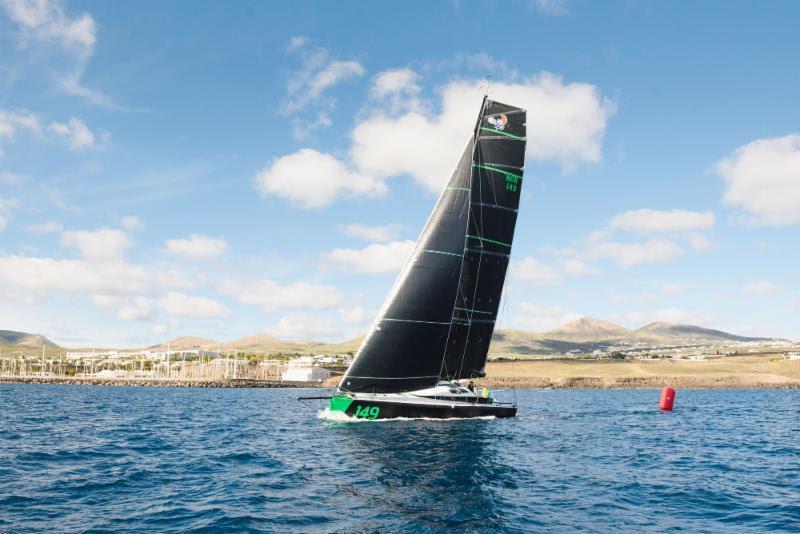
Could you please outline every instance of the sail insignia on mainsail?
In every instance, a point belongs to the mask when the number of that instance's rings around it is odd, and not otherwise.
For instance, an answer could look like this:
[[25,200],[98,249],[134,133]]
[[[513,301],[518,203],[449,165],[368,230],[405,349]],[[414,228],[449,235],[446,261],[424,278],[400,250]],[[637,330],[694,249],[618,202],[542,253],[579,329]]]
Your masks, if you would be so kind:
[[515,229],[523,177],[526,136],[526,112],[521,109],[484,98],[473,133],[453,173],[442,192],[413,250],[330,403],[330,410],[368,418],[409,417],[470,417],[486,415],[514,416],[517,406],[499,406],[490,398],[462,386],[457,381],[483,376],[489,346],[496,322]]

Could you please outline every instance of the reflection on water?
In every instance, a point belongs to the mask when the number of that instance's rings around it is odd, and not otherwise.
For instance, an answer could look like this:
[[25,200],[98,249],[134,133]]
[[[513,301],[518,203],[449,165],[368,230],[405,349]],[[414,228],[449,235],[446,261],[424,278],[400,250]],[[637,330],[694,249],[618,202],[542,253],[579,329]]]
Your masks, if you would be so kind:
[[[364,483],[354,489],[348,497],[348,506],[364,511],[383,511],[387,517],[398,517],[398,526],[413,521],[419,526],[431,528],[437,525],[456,524],[465,529],[497,528],[501,526],[503,503],[494,498],[494,488],[499,484],[509,483],[507,470],[497,468],[496,456],[492,454],[492,428],[505,422],[497,420],[471,420],[436,421],[418,420],[389,422],[381,424],[344,424],[329,423],[328,428],[341,453],[363,478]],[[386,525],[385,521],[372,526]]]

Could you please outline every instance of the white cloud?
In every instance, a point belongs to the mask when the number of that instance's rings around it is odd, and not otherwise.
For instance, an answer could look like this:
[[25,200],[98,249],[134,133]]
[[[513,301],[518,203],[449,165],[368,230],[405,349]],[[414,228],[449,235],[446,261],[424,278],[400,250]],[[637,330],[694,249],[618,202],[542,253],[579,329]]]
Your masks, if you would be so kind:
[[167,253],[194,259],[212,259],[221,257],[228,251],[228,244],[223,240],[199,234],[191,234],[188,238],[182,239],[171,239],[166,241],[165,245],[165,249]]
[[668,210],[639,209],[625,212],[617,215],[610,221],[609,228],[616,230],[625,230],[640,233],[679,232],[707,230],[714,226],[714,214],[710,212],[698,212],[678,209]]
[[322,255],[322,261],[324,265],[332,265],[340,269],[353,272],[376,273],[390,273],[399,271],[413,252],[415,243],[409,240],[404,241],[394,241],[384,244],[378,243],[370,245],[362,249],[353,249],[343,248],[330,251]]
[[65,13],[62,2],[55,0],[3,0],[0,4],[6,11],[10,19],[16,23],[19,29],[20,47],[28,50],[34,43],[47,48],[51,67],[46,70],[58,72],[58,86],[68,93],[85,98],[93,103],[110,107],[115,107],[108,97],[81,85],[80,80],[93,53],[96,42],[96,24],[91,15],[85,12],[73,19]]
[[683,293],[687,290],[686,286],[680,284],[672,283],[664,283],[660,288],[661,292],[666,295],[674,295]]
[[333,124],[329,114],[323,111],[320,111],[315,120],[293,120],[292,136],[297,140],[302,140],[307,138],[317,130],[321,128],[328,128]]
[[694,251],[699,252],[710,250],[713,246],[712,242],[709,238],[704,235],[700,234],[691,234],[686,236],[686,240],[689,245]]
[[368,311],[361,307],[357,306],[350,308],[338,308],[339,316],[342,322],[352,325],[365,325],[372,321],[375,315],[375,311]]
[[528,256],[519,261],[512,263],[510,279],[519,280],[531,282],[538,285],[549,286],[560,284],[562,280],[560,273],[554,268],[545,264],[533,257]]
[[91,294],[114,295],[139,295],[151,292],[158,288],[192,287],[192,282],[180,273],[173,271],[151,271],[141,266],[128,263],[120,260],[110,261],[89,261],[69,259],[60,260],[49,258],[10,255],[0,257],[0,292],[27,296],[39,294],[54,290]]
[[343,227],[343,231],[347,236],[371,242],[384,242],[396,240],[399,236],[403,226],[399,224],[391,223],[386,225],[368,226],[357,224],[348,224]]
[[[356,168],[363,173],[379,177],[407,174],[432,191],[439,191],[448,178],[466,144],[478,110],[480,98],[476,88],[482,84],[479,80],[449,82],[441,91],[441,113],[435,115],[413,111],[394,117],[379,113],[356,125],[353,131],[352,158]],[[564,84],[559,77],[549,73],[542,73],[518,83],[497,83],[492,85],[492,98],[528,109],[529,120],[527,130],[527,156],[534,160],[559,162],[566,171],[581,163],[599,161],[606,122],[613,112],[613,106],[601,98],[596,87],[582,83]]]
[[205,297],[190,296],[176,291],[171,291],[159,300],[159,306],[170,315],[204,318],[224,317],[230,315],[230,310],[221,303],[212,299]]
[[569,14],[568,1],[566,0],[534,0],[534,4],[541,13],[553,16],[563,16]]
[[8,222],[11,217],[13,210],[18,206],[18,202],[14,199],[7,199],[0,196],[0,230],[3,230],[6,226]]
[[419,76],[415,71],[407,68],[390,69],[377,74],[374,79],[371,90],[371,96],[380,99],[391,95],[402,94],[416,95],[420,92],[420,88],[418,84]]
[[[66,139],[71,150],[79,151],[98,147],[98,138],[87,126],[84,120],[72,117],[66,123],[52,121],[43,131],[54,136],[62,137]],[[0,109],[0,137],[12,138],[20,128],[36,134],[41,134],[43,130],[39,118],[31,112],[26,110],[9,111]],[[5,182],[11,185],[17,185],[24,177],[3,171],[0,175],[0,181]],[[105,142],[108,138],[108,133],[103,131],[99,138]]]
[[[318,104],[327,89],[343,81],[362,76],[366,71],[359,62],[352,60],[331,60],[329,52],[323,48],[308,48],[308,38],[302,37],[292,37],[287,46],[287,51],[299,53],[302,61],[301,67],[292,74],[287,85],[287,93],[286,112],[295,112],[310,104]],[[327,102],[327,107],[333,107],[336,101],[330,97]]]
[[590,276],[600,274],[600,270],[576,259],[566,259],[561,262],[563,270],[569,274],[577,276]]
[[331,318],[322,316],[294,312],[296,313],[290,313],[283,317],[276,323],[270,324],[265,327],[265,331],[279,338],[322,339],[330,339],[340,337],[341,333],[339,328]]
[[2,4],[10,18],[31,34],[42,40],[52,40],[66,46],[76,45],[89,48],[94,46],[96,38],[96,30],[94,20],[87,12],[75,19],[70,19],[63,11],[60,2],[44,0],[27,1],[23,0],[3,0]]
[[[606,228],[592,231],[575,247],[564,249],[550,249],[554,254],[565,257],[562,264],[565,271],[578,275],[596,274],[600,272],[590,266],[583,264],[581,260],[607,260],[625,268],[647,263],[658,263],[672,260],[684,254],[685,250],[679,241],[697,252],[711,249],[713,244],[707,236],[699,232],[713,228],[715,215],[711,212],[697,212],[685,210],[663,210],[639,209],[623,212],[613,217]],[[643,241],[623,241],[619,239],[619,232],[632,232],[643,235]]]
[[33,233],[40,234],[45,234],[58,233],[62,232],[62,228],[61,224],[52,220],[51,220],[38,224],[31,225],[25,226],[27,230]]
[[144,224],[142,220],[136,216],[126,216],[121,218],[121,224],[123,228],[129,231],[135,231],[140,230],[144,228]]
[[342,297],[337,288],[327,285],[312,284],[305,282],[299,282],[287,285],[282,285],[277,282],[268,279],[243,282],[226,279],[221,282],[218,288],[219,292],[233,297],[243,303],[260,306],[266,313],[282,309],[301,308],[324,309],[333,308],[341,302]]
[[13,111],[0,109],[0,137],[13,137],[19,127],[34,133],[38,133],[42,130],[38,119],[32,112],[25,110],[21,110]]
[[76,248],[84,259],[92,261],[105,261],[121,259],[124,253],[131,245],[130,239],[124,232],[114,229],[102,228],[97,230],[66,231],[62,233],[61,240],[62,245]]
[[748,294],[759,295],[763,295],[774,294],[779,292],[781,288],[777,285],[769,281],[759,281],[755,282],[751,282],[744,286],[743,291]]
[[364,74],[364,69],[357,61],[333,61],[312,76],[308,84],[309,95],[312,99],[318,97],[323,91],[339,82],[353,77],[357,77]]
[[92,301],[97,307],[115,314],[121,319],[126,320],[148,320],[152,317],[156,303],[153,299],[145,297],[123,297],[111,295],[92,295]]
[[156,324],[151,328],[151,332],[154,334],[163,334],[167,332],[168,328],[166,325],[162,324]]
[[400,69],[389,69],[378,74],[374,77],[370,91],[370,98],[387,103],[393,113],[406,110],[420,112],[424,110],[425,106],[419,97],[421,90],[419,83],[419,75],[413,70],[406,68]]
[[733,154],[717,162],[715,169],[724,178],[727,188],[723,198],[726,204],[742,208],[751,215],[742,219],[747,223],[759,225],[780,225],[800,223],[800,134],[795,133],[783,137],[759,139],[736,149]]
[[683,249],[673,241],[661,239],[651,239],[643,242],[627,243],[612,241],[599,241],[590,243],[587,249],[581,252],[587,259],[598,260],[603,259],[614,262],[620,267],[627,268],[646,263],[657,263],[671,260],[683,254]]
[[67,201],[64,197],[61,191],[51,186],[43,185],[42,190],[49,201],[54,206],[65,211],[78,211],[78,208]]
[[386,192],[386,186],[382,181],[350,170],[333,156],[306,148],[275,160],[257,174],[254,181],[256,189],[264,196],[271,195],[287,199],[295,205],[308,209],[326,207],[341,197],[364,196],[380,196]]
[[[25,181],[26,177],[22,175],[5,171],[0,171],[0,184],[11,186],[21,185],[20,184]],[[0,152],[0,156],[3,154]]]
[[287,47],[287,51],[292,51],[302,47],[309,43],[310,40],[306,37],[302,36],[293,36],[289,41]]
[[[441,91],[441,111],[437,114],[422,111],[432,107],[418,98],[417,74],[407,68],[380,73],[374,80],[371,95],[385,108],[356,123],[351,133],[352,143],[349,160],[339,160],[328,154],[305,148],[275,160],[255,177],[255,187],[264,195],[273,195],[290,200],[293,204],[307,208],[327,206],[341,197],[382,195],[386,192],[385,178],[406,173],[429,190],[438,192],[449,177],[469,138],[480,103],[480,96],[476,89],[482,82],[475,80],[451,81]],[[528,122],[527,158],[540,161],[556,161],[567,171],[581,163],[599,161],[607,119],[614,113],[614,106],[600,96],[596,87],[582,83],[564,84],[560,78],[550,73],[542,73],[518,83],[499,83],[492,86],[492,98],[522,106],[537,120]],[[320,71],[327,62],[327,53],[307,56],[309,64]],[[290,93],[308,89],[309,80],[302,77],[292,83]]]
[[561,306],[556,306],[526,302],[522,302],[518,307],[515,322],[524,328],[537,332],[544,332],[552,330],[561,326],[571,321],[581,318],[583,315],[564,310]]
[[95,135],[89,130],[84,121],[76,118],[70,118],[67,123],[52,122],[47,129],[48,132],[68,138],[71,150],[82,150],[95,147]]

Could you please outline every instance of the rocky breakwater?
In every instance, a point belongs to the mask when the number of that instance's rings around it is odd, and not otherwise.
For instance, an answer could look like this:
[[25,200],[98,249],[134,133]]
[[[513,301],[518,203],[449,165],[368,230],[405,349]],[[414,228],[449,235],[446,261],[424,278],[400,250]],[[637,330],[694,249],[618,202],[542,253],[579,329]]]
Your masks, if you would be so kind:
[[292,388],[298,386],[278,381],[271,381],[247,379],[194,380],[138,378],[104,378],[70,377],[0,376],[0,383],[35,384],[54,384],[77,385],[112,386],[155,387],[194,387],[217,388]]

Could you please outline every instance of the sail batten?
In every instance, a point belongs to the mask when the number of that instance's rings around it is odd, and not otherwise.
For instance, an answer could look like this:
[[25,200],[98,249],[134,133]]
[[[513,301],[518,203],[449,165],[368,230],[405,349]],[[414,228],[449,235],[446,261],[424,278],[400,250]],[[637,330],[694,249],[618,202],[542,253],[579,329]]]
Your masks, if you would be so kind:
[[356,392],[397,392],[418,390],[433,386],[440,377],[455,378],[476,376],[482,372],[495,322],[515,227],[524,162],[525,132],[525,111],[494,102],[485,98],[473,134],[426,224],[407,262],[340,384],[341,389]]

